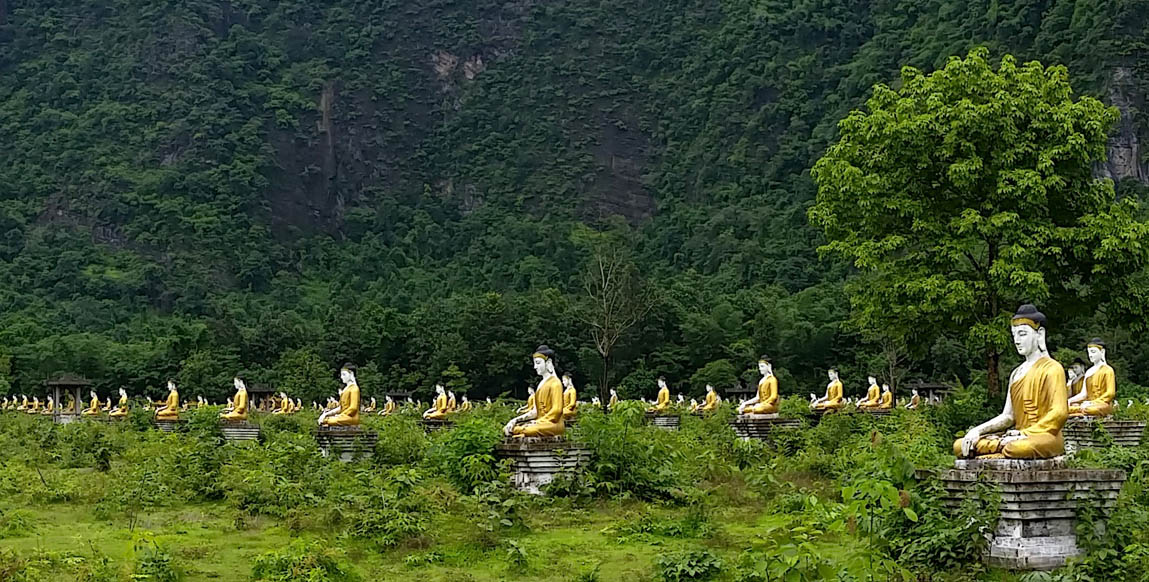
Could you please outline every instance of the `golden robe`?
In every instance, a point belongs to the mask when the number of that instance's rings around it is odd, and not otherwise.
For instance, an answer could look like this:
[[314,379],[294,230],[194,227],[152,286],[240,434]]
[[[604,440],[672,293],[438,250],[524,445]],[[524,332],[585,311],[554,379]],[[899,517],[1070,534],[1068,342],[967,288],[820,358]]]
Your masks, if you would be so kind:
[[327,417],[324,421],[324,425],[331,426],[358,426],[360,423],[359,411],[360,413],[360,391],[356,383],[351,383],[340,393],[340,413]]
[[878,385],[874,384],[869,387],[866,399],[858,403],[857,406],[859,409],[876,408],[880,406],[881,402],[881,391]]
[[843,397],[843,390],[842,383],[838,380],[836,380],[828,385],[826,393],[826,400],[815,405],[815,410],[835,410],[840,409],[844,406]]
[[1115,390],[1115,374],[1113,368],[1107,364],[1103,364],[1091,375],[1084,378],[1086,394],[1085,400],[1090,402],[1089,406],[1083,407],[1081,402],[1076,403],[1070,407],[1069,412],[1070,416],[1106,416],[1112,414],[1116,395]]
[[881,394],[880,402],[878,408],[882,410],[888,410],[893,408],[894,400],[892,391],[888,392],[885,392]]
[[564,432],[565,428],[563,420],[563,385],[557,377],[552,376],[543,382],[542,386],[537,390],[535,396],[536,418],[532,421],[514,427],[513,432],[514,436],[524,437],[545,436],[561,436]]
[[[1014,428],[1022,433],[1022,439],[1002,445],[1003,434],[981,436],[970,456],[991,456],[1018,459],[1039,459],[1055,457],[1064,453],[1064,444],[1061,432],[1068,415],[1068,398],[1064,370],[1060,363],[1049,357],[1044,357],[1033,364],[1024,376],[1011,383],[1008,391],[1014,418]],[[954,444],[955,456],[961,456],[961,439],[957,439]]]
[[718,407],[719,401],[716,392],[708,391],[706,395],[705,401],[700,408],[701,411],[710,411],[714,410]]
[[100,414],[100,403],[97,397],[93,397],[90,403],[89,408],[83,411],[82,414],[84,416],[95,416]]
[[746,408],[744,413],[755,414],[770,414],[778,412],[779,405],[778,382],[777,377],[772,374],[762,378],[758,385],[757,392],[758,402]]
[[220,417],[225,420],[238,422],[247,420],[248,414],[248,395],[246,389],[238,389],[233,399],[233,407],[231,411],[226,413],[222,413]]
[[563,391],[563,414],[564,420],[573,420],[577,414],[577,392],[573,386]]
[[646,411],[650,412],[662,412],[667,410],[670,405],[670,393],[668,388],[661,388],[658,393],[656,401],[653,406],[649,407]]
[[169,394],[163,408],[156,411],[155,418],[165,420],[178,420],[179,416],[179,398],[178,391],[172,390]]
[[449,410],[448,398],[445,393],[436,397],[433,406],[433,410],[425,417],[429,419],[441,419],[446,417]]

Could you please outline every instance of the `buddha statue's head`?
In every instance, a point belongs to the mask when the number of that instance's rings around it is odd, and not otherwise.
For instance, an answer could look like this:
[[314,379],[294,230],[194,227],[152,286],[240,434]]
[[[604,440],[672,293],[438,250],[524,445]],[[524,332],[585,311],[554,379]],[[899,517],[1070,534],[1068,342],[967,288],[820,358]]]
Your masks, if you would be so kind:
[[1094,338],[1087,343],[1087,354],[1091,363],[1095,364],[1107,361],[1106,360],[1106,351],[1104,342],[1099,338]]
[[245,383],[243,379],[237,376],[233,378],[233,385],[236,390],[245,390]]
[[469,401],[466,395],[463,395],[462,398],[462,402],[465,403],[469,402]]
[[546,376],[555,375],[555,352],[546,345],[540,345],[535,351],[532,356],[533,363],[536,373],[540,376]]
[[714,389],[712,385],[708,384],[706,386],[706,392],[709,393],[714,392]]
[[569,373],[564,373],[562,376],[562,382],[564,386],[569,389],[573,387],[573,382],[571,377]]
[[887,384],[883,384],[882,387],[883,392],[885,392],[887,393],[891,391],[891,389],[889,385]]
[[172,381],[170,378],[167,382],[167,387],[170,393],[171,392],[176,390],[176,384],[173,379]]
[[680,393],[678,394],[677,395],[677,402],[682,403],[685,401],[684,395]]
[[660,376],[657,381],[657,384],[660,389],[666,389],[667,385],[666,378]]
[[390,403],[394,401],[393,400],[391,396],[387,395],[386,397],[385,395],[385,401],[386,403]]
[[772,366],[771,362],[767,356],[763,354],[760,358],[758,362],[758,369],[761,375],[766,376],[770,375],[772,372]]
[[97,396],[95,391],[91,389],[90,394],[90,398],[95,399],[96,399]]
[[877,384],[877,379],[873,376],[868,376],[867,381],[868,379],[868,384],[872,386]]
[[436,384],[435,389],[436,394],[439,395],[445,395],[446,390],[442,384]]
[[610,392],[611,396],[617,396],[617,394],[616,389],[612,388],[611,387]]
[[1020,355],[1027,358],[1035,354],[1043,354],[1047,351],[1046,346],[1046,317],[1031,304],[1023,304],[1011,320],[1011,330],[1015,346]]
[[1083,360],[1079,358],[1075,358],[1070,367],[1070,373],[1076,377],[1079,378],[1084,375],[1087,366]]
[[340,370],[340,375],[341,379],[346,386],[356,382],[356,375],[357,367],[352,363],[345,363]]
[[828,377],[831,382],[836,381],[839,379],[838,371],[832,368],[828,369]]
[[919,396],[918,390],[916,389],[912,389],[912,395],[915,396]]
[[127,397],[126,389],[122,387],[119,389],[119,393],[121,397]]

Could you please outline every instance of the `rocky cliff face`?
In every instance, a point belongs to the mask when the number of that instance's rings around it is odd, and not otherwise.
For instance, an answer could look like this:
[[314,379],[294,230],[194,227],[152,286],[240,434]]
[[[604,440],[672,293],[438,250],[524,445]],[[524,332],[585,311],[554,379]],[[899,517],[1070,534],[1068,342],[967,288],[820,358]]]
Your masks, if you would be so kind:
[[1132,179],[1144,184],[1149,184],[1149,167],[1140,148],[1139,131],[1138,112],[1144,109],[1145,96],[1137,93],[1133,72],[1128,67],[1118,67],[1111,77],[1107,93],[1107,101],[1121,111],[1121,118],[1110,140],[1108,160],[1099,170],[1100,174],[1117,182],[1128,179]]

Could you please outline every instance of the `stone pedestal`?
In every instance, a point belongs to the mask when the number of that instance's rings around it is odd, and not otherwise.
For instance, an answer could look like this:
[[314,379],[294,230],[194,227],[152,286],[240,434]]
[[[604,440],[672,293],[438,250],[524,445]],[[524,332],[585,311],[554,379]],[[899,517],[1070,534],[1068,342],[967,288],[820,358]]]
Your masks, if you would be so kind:
[[260,435],[260,430],[259,426],[245,421],[236,422],[232,421],[221,421],[220,428],[224,438],[230,442],[257,441]]
[[153,424],[160,430],[167,433],[176,432],[180,424],[187,421],[181,420],[169,420],[153,419]]
[[892,409],[857,409],[856,413],[862,414],[866,414],[876,416],[888,416],[892,413]]
[[81,418],[79,414],[71,413],[61,413],[52,416],[55,423],[60,424],[69,424],[77,421]]
[[496,446],[496,455],[500,458],[512,459],[512,484],[520,490],[537,495],[542,493],[541,488],[554,480],[557,475],[573,473],[590,462],[592,454],[590,449],[560,437],[528,437],[524,438],[509,438]]
[[650,412],[646,412],[646,421],[656,427],[666,430],[670,430],[674,431],[679,430],[680,417],[676,415],[667,415]]
[[1104,440],[1096,431],[1102,429],[1111,437],[1114,446],[1133,447],[1140,446],[1146,429],[1146,422],[1142,421],[1122,420],[1114,420],[1108,417],[1103,418],[1089,417],[1070,417],[1064,426],[1063,431],[1066,453],[1072,453],[1085,448],[1101,448],[1107,445]]
[[1078,507],[1087,504],[1097,507],[1103,516],[1114,506],[1126,475],[1121,470],[1066,469],[1062,457],[1031,461],[1005,459],[986,459],[956,460],[954,469],[942,472],[940,477],[946,492],[943,501],[947,507],[955,508],[972,495],[980,478],[997,489],[1001,496],[999,520],[983,559],[991,566],[1022,570],[1047,570],[1064,566],[1069,558],[1082,555],[1083,551],[1077,546],[1074,526]]
[[797,419],[780,418],[776,412],[772,414],[741,414],[732,419],[731,425],[738,438],[766,440],[773,431],[784,429],[797,429],[801,427],[801,421]]
[[425,431],[429,434],[436,431],[450,428],[453,424],[453,421],[446,419],[433,419],[423,418],[421,421]]
[[320,426],[315,436],[324,457],[334,457],[344,462],[348,462],[358,458],[366,459],[372,456],[378,437],[377,433],[364,430],[358,426],[340,427]]

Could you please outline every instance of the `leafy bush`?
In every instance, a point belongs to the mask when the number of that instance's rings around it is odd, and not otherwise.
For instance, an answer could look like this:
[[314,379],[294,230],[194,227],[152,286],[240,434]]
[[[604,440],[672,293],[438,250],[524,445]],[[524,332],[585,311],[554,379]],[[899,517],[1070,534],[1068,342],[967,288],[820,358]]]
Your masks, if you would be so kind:
[[173,558],[169,552],[154,541],[142,537],[135,544],[136,563],[132,575],[132,579],[141,582],[177,582],[183,578],[182,573],[176,566]]
[[27,511],[18,510],[5,510],[0,507],[0,539],[27,536],[35,532],[35,525]]
[[423,459],[429,446],[429,441],[416,417],[412,415],[393,415],[381,420],[376,429],[379,436],[375,451],[374,461],[380,464],[401,465],[418,463]]
[[482,484],[501,478],[495,453],[495,446],[504,439],[499,425],[491,420],[473,415],[457,424],[450,430],[437,434],[430,454],[434,463],[452,482],[465,491],[472,491]]
[[657,560],[657,565],[661,579],[665,582],[705,581],[714,579],[722,572],[722,563],[720,559],[708,551],[702,550],[695,550],[659,556]]
[[341,564],[343,556],[339,550],[319,542],[312,542],[296,539],[285,549],[266,553],[255,558],[253,563],[252,576],[254,580],[265,580],[271,582],[356,582],[361,579],[350,567]]

